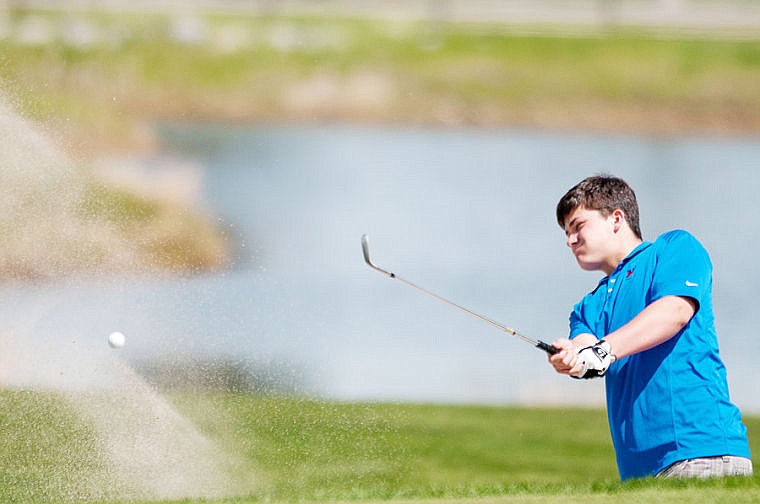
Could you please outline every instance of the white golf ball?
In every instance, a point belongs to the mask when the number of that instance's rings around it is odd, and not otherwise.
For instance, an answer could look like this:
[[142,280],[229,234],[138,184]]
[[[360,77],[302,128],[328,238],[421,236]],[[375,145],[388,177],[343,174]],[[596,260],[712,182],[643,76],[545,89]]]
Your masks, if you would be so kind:
[[117,331],[111,333],[108,337],[108,343],[110,347],[115,348],[120,348],[124,346],[125,342],[125,337],[123,333]]

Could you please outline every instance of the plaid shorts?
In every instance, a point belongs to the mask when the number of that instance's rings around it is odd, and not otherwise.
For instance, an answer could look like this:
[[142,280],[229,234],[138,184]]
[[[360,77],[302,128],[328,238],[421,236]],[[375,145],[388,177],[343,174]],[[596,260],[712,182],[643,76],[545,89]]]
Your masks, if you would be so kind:
[[659,478],[704,478],[730,476],[752,476],[753,472],[752,461],[748,458],[733,456],[717,456],[712,457],[689,459],[677,462],[671,465],[656,475]]

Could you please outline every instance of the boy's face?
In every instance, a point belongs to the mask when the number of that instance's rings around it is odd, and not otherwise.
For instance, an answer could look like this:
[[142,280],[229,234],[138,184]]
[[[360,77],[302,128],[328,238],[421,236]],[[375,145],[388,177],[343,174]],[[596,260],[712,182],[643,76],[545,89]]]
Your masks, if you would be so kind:
[[614,258],[615,252],[615,213],[605,216],[599,210],[590,210],[583,206],[579,206],[569,213],[565,220],[565,231],[567,238],[567,244],[571,249],[579,265],[583,270],[590,271],[602,270],[608,273],[609,266],[615,264]]

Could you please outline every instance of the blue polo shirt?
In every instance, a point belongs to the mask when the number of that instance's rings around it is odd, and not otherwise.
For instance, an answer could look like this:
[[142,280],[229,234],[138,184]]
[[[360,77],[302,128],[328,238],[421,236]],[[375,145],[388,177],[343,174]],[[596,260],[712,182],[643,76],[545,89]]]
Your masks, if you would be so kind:
[[699,307],[690,322],[671,339],[653,348],[618,360],[611,365],[606,375],[607,413],[621,479],[654,475],[677,461],[693,458],[726,455],[750,457],[748,441],[738,408],[730,402],[725,368],[719,354],[712,304],[712,265],[706,250],[691,234],[677,229],[662,235],[654,242],[644,242],[631,252],[608,277],[602,279],[594,291],[588,294],[575,306],[570,318],[570,339],[584,332],[601,338],[626,324],[653,301],[668,295],[683,296],[695,299]]

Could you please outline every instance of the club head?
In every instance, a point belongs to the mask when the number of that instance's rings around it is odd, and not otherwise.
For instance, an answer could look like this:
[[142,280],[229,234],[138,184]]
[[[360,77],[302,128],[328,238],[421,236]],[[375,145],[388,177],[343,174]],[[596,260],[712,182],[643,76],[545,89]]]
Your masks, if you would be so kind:
[[369,266],[374,267],[370,259],[369,250],[369,239],[367,234],[363,234],[361,238],[362,248],[364,259]]
[[376,270],[391,277],[391,278],[395,278],[395,274],[391,272],[385,270],[372,263],[369,253],[369,242],[368,235],[364,234],[361,239],[363,256],[365,261],[367,265]]

